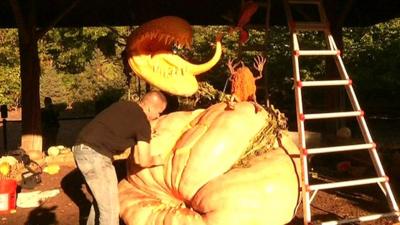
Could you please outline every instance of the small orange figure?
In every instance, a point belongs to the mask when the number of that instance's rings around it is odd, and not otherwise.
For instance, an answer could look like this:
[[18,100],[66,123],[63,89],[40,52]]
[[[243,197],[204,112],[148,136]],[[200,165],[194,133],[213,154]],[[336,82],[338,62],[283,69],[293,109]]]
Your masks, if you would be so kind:
[[[233,101],[239,102],[246,101],[253,101],[257,112],[261,109],[261,106],[257,104],[256,97],[256,85],[255,81],[261,78],[264,65],[266,63],[266,59],[261,56],[257,56],[254,60],[254,67],[260,74],[255,78],[249,68],[244,65],[243,60],[233,65],[233,60],[229,59],[227,65],[231,75],[230,80],[232,82],[231,89],[231,93],[232,97],[228,103],[228,108],[233,109],[234,107]],[[236,68],[240,65],[238,64],[242,64],[240,68]]]

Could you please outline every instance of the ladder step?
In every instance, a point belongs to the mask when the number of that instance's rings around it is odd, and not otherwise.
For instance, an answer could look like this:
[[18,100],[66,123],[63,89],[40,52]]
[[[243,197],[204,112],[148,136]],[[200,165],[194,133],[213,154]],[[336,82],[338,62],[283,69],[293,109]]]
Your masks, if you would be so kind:
[[371,184],[383,182],[387,182],[388,180],[389,179],[385,176],[383,177],[379,177],[362,179],[346,181],[338,182],[327,183],[321,184],[309,185],[308,187],[308,191],[313,191],[320,190],[337,188],[344,187],[348,187],[360,185]]
[[326,23],[318,22],[292,22],[291,25],[291,29],[295,30],[296,31],[324,31],[328,29],[329,29],[329,27]]
[[292,53],[296,56],[312,56],[325,55],[329,56],[330,55],[334,56],[336,55],[340,55],[340,50],[296,50]]
[[356,150],[369,149],[374,148],[377,146],[373,143],[368,143],[366,144],[357,144],[353,145],[337,146],[331,147],[315,148],[311,148],[306,150],[307,154],[318,154],[322,153],[339,152]]
[[353,223],[357,222],[357,223],[361,222],[365,222],[370,221],[377,220],[381,218],[390,217],[398,217],[400,216],[400,212],[398,211],[392,211],[394,212],[386,213],[374,214],[363,216],[361,216],[357,218],[353,218],[345,219],[337,221],[328,221],[319,223],[319,224],[324,225],[333,225],[349,223]]
[[320,0],[288,0],[288,3],[293,4],[320,4]]
[[320,119],[337,118],[348,117],[359,116],[363,116],[365,112],[361,111],[350,111],[348,112],[342,112],[324,113],[320,113],[306,114],[300,115],[300,119]]
[[352,80],[327,80],[325,81],[300,81],[297,83],[299,87],[306,87],[323,86],[333,86],[346,85],[350,85],[352,84]]

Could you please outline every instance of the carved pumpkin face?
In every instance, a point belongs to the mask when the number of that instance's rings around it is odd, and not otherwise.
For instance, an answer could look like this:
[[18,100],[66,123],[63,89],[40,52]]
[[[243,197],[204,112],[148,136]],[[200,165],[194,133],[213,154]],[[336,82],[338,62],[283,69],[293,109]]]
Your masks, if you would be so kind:
[[166,16],[148,22],[144,24],[137,29],[129,36],[127,46],[128,62],[133,71],[139,76],[154,86],[162,90],[175,95],[185,96],[189,96],[195,93],[198,88],[197,80],[194,76],[205,72],[212,68],[219,60],[222,52],[221,43],[217,40],[215,53],[213,57],[207,62],[203,64],[193,64],[187,61],[178,55],[174,54],[172,50],[174,46],[185,47],[190,48],[192,43],[192,38],[193,32],[191,26],[184,20],[180,18],[171,16]]
[[128,177],[119,184],[120,213],[126,225],[174,225],[178,224],[195,225],[242,225],[246,224],[257,225],[280,225],[288,223],[293,217],[297,205],[299,185],[296,171],[296,167],[299,163],[291,158],[289,154],[299,154],[297,147],[282,132],[282,137],[276,137],[274,132],[271,144],[275,142],[276,147],[269,149],[266,153],[259,155],[255,154],[242,166],[237,166],[248,149],[265,125],[271,115],[264,110],[255,113],[254,105],[248,102],[241,102],[236,104],[234,110],[226,110],[226,103],[220,103],[212,106],[207,109],[190,112],[177,112],[166,115],[152,122],[153,136],[150,144],[152,151],[157,150],[156,154],[165,154],[166,165],[147,168],[141,168],[133,164],[133,158],[128,158]]

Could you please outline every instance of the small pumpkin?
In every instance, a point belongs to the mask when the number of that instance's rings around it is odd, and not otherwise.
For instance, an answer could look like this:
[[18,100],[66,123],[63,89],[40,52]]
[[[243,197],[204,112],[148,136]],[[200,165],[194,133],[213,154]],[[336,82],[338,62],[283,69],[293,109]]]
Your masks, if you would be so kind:
[[5,162],[1,162],[0,165],[0,172],[3,176],[7,176],[10,172],[11,171],[11,167],[9,163]]
[[48,148],[47,153],[49,156],[58,156],[60,153],[60,148],[59,148],[56,146],[52,146]]
[[[256,113],[253,104],[248,102],[242,102],[237,104],[233,110],[226,110],[227,105],[223,103],[216,104],[204,110],[198,110],[190,112],[175,112],[162,117],[152,123],[153,135],[151,146],[165,156],[165,165],[148,168],[141,168],[133,162],[132,155],[128,159],[128,176],[119,185],[121,216],[126,225],[172,225],[176,224],[211,225],[241,225],[245,224],[260,225],[287,224],[293,217],[298,203],[299,187],[297,172],[298,162],[291,159],[291,154],[298,154],[298,149],[285,134],[281,133],[270,141],[269,149],[257,145],[266,146],[264,142],[257,140],[264,140],[261,132],[267,130],[266,122],[273,119],[272,114],[262,110]],[[256,154],[249,154],[249,149],[255,148],[263,150]],[[275,149],[273,143],[278,145]]]
[[60,166],[56,164],[50,164],[46,166],[43,170],[43,172],[45,172],[51,175],[57,174],[60,170]]
[[16,158],[12,156],[2,156],[0,159],[0,164],[4,162],[8,163],[11,167],[17,164],[18,162]]

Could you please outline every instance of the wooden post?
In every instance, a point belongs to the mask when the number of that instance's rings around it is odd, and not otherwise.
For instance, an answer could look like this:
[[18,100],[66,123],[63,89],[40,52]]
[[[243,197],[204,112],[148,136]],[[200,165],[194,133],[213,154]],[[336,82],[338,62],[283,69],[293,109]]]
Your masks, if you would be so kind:
[[22,125],[21,148],[25,150],[32,159],[38,159],[43,157],[42,150],[41,118],[40,111],[40,62],[38,52],[38,46],[37,41],[72,9],[79,2],[76,0],[59,15],[45,27],[41,29],[38,28],[36,22],[36,1],[33,0],[25,1],[23,5],[17,0],[9,0],[13,11],[18,29],[20,61],[21,91],[22,119]]
[[7,130],[7,124],[8,110],[7,105],[1,105],[0,108],[2,121],[3,131],[3,140],[4,152],[7,152],[8,150],[8,146],[7,139],[8,141]]
[[10,0],[16,20],[18,28],[19,45],[21,78],[21,94],[22,116],[22,127],[21,148],[25,150],[34,160],[42,157],[42,143],[40,125],[41,125],[40,110],[40,97],[39,93],[40,71],[40,65],[38,51],[36,25],[36,14],[35,1],[28,1],[29,7],[23,8],[20,7],[20,3],[15,0]]
[[8,150],[7,135],[7,122],[6,118],[3,118],[3,123],[2,121],[3,127],[3,138],[4,152],[7,152]]

